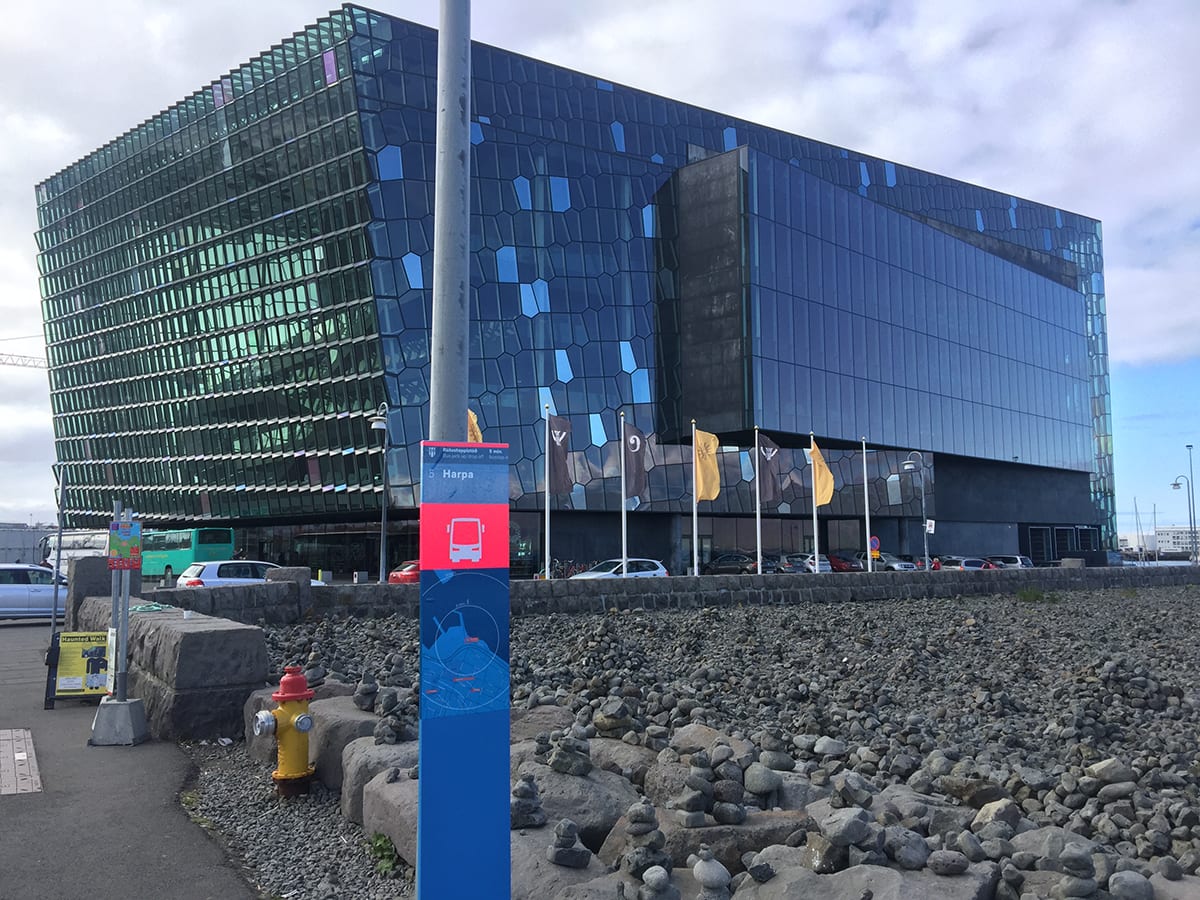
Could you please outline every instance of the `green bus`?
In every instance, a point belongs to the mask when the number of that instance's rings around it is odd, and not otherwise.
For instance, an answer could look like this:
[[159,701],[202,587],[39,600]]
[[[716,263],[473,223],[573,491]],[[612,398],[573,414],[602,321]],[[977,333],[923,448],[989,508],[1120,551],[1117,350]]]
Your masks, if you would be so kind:
[[234,536],[232,528],[199,528],[178,530],[146,532],[142,537],[142,577],[160,578],[165,581],[175,578],[194,562],[230,559],[234,558]]

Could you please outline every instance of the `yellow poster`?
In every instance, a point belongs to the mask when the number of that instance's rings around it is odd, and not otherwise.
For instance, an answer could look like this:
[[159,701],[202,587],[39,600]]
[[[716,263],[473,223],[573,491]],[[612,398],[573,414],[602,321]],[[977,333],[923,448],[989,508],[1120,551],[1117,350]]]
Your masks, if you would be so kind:
[[57,635],[59,646],[58,660],[54,688],[55,694],[58,698],[93,696],[103,697],[106,693],[109,663],[108,656],[108,632],[62,632]]

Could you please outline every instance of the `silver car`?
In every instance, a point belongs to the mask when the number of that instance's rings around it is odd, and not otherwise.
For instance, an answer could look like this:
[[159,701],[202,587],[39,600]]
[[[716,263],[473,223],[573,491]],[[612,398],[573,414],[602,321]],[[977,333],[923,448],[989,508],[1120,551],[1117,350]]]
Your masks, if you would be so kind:
[[[918,566],[913,562],[904,560],[893,554],[886,552],[880,552],[878,558],[873,561],[871,566],[874,571],[918,571]],[[858,551],[855,556],[866,566],[869,556],[868,551]]]
[[[37,565],[19,564],[0,564],[0,618],[50,617],[55,600],[55,574],[52,569]],[[58,595],[59,615],[66,600],[66,578],[60,575],[58,579],[59,588]]]

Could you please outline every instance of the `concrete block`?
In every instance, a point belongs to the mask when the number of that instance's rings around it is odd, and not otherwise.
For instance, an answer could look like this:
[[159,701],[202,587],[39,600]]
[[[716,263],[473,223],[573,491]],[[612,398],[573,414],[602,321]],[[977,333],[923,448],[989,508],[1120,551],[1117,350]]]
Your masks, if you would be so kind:
[[363,795],[365,786],[378,774],[396,767],[406,771],[418,763],[418,741],[411,741],[394,744],[376,744],[373,737],[361,737],[350,742],[344,747],[342,757],[342,782],[340,804],[343,818],[358,824],[363,824]]
[[388,771],[383,771],[371,779],[363,789],[363,801],[362,822],[364,834],[369,838],[376,834],[384,834],[391,840],[399,856],[409,864],[415,866],[417,861],[416,849],[418,794],[418,781],[410,779],[406,773],[402,771],[398,780],[388,783]]
[[316,776],[324,785],[332,790],[341,790],[343,772],[342,767],[343,750],[353,740],[363,737],[372,737],[380,718],[373,712],[362,710],[355,706],[351,697],[344,696],[312,701],[309,708],[315,724],[309,735],[309,762],[316,767]]

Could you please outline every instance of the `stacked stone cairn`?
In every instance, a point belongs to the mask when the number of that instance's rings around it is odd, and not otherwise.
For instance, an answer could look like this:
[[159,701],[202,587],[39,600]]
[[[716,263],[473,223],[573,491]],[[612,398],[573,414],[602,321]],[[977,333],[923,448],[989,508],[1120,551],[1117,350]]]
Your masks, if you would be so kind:
[[356,707],[365,711],[373,710],[376,696],[379,690],[378,682],[368,673],[364,673],[357,684],[352,698]]
[[665,836],[658,826],[657,814],[653,805],[647,798],[630,806],[626,813],[626,849],[620,860],[620,868],[637,878],[642,878],[645,872],[653,866],[660,866],[669,870],[672,866],[671,855],[664,850],[666,842]]
[[714,774],[708,754],[702,750],[691,754],[689,771],[680,795],[670,805],[674,808],[679,823],[685,828],[696,828],[705,826],[708,822],[706,814],[712,809],[715,802]]
[[413,687],[413,680],[406,674],[402,654],[389,652],[380,671],[378,680],[369,673],[363,673],[355,688],[352,699],[355,706],[366,711],[372,711],[381,718],[373,730],[376,744],[391,744],[415,739],[417,735],[418,708]]
[[634,717],[625,699],[618,697],[609,697],[602,701],[599,707],[594,711],[591,721],[598,737],[622,740],[631,744],[638,744],[638,739]]
[[768,809],[776,804],[776,793],[782,785],[783,779],[779,773],[794,771],[797,762],[788,751],[788,740],[779,730],[769,730],[755,736],[760,748],[756,762],[751,764],[743,775],[743,784],[746,791],[753,795],[747,801],[761,809]]
[[510,801],[510,820],[512,829],[535,828],[544,826],[547,822],[547,816],[542,806],[539,790],[532,774],[527,773],[520,776],[512,786]]
[[548,732],[540,732],[535,737],[535,750],[532,758],[537,762],[543,764],[548,764],[549,756],[553,748],[551,740],[551,734]]
[[643,884],[638,888],[637,900],[681,900],[681,894],[679,888],[671,883],[671,873],[666,867],[656,865],[647,869],[642,877]]
[[586,776],[593,767],[590,755],[590,745],[582,726],[574,725],[569,732],[551,731],[551,742],[552,748],[547,758],[547,764],[552,769],[563,774]]
[[707,845],[702,844],[692,869],[693,875],[702,888],[696,900],[728,900],[731,896],[730,888],[731,876],[727,868],[715,858]]
[[572,819],[564,818],[555,827],[553,843],[547,848],[547,859],[553,864],[570,868],[584,869],[588,866],[592,856],[591,851],[580,841],[578,825]]
[[710,812],[717,823],[727,825],[739,825],[745,822],[747,815],[744,799],[745,790],[742,770],[733,760],[735,753],[732,747],[727,743],[721,742],[712,747],[710,760],[714,779],[712,786],[713,800]]

